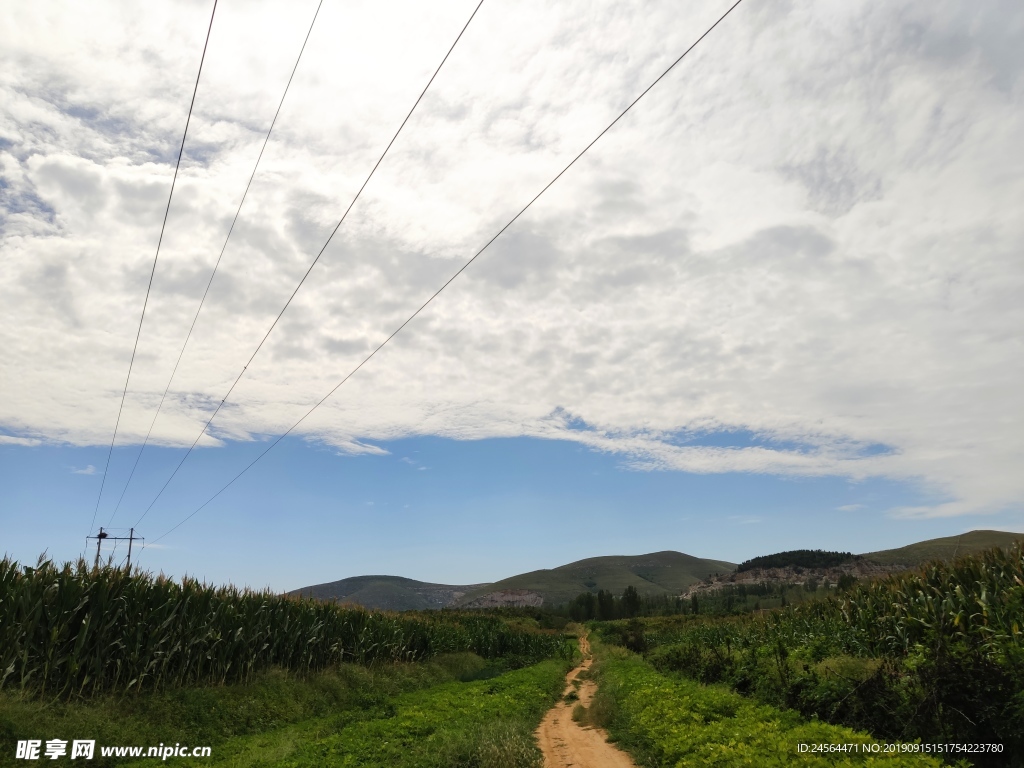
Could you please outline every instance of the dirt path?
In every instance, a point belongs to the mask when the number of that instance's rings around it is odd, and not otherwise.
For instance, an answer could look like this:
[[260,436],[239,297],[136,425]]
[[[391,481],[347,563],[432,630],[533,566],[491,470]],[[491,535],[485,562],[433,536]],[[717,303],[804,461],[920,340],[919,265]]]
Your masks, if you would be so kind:
[[[562,700],[545,715],[536,733],[544,758],[544,768],[637,768],[630,757],[607,741],[605,733],[599,729],[581,726],[572,719],[572,710],[577,702],[568,703]],[[565,694],[574,689],[573,682],[582,671],[589,669],[592,662],[589,644],[585,635],[580,640],[580,649],[584,656],[583,663],[567,674]],[[588,707],[596,689],[596,684],[589,680],[582,680],[578,688],[579,702]]]

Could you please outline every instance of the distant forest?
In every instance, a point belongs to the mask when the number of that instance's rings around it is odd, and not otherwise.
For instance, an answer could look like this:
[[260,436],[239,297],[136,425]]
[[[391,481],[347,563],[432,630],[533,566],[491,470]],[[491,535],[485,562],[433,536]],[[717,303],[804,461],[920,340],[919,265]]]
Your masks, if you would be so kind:
[[847,562],[855,561],[861,558],[848,552],[825,551],[819,550],[796,550],[756,557],[739,564],[736,571],[741,572],[757,569],[795,567],[806,568],[825,568],[834,567]]
[[[639,593],[634,586],[627,587],[621,597],[604,590],[582,593],[567,604],[526,610],[544,626],[556,615],[574,621],[608,621],[638,617],[669,616],[683,614],[725,616],[781,607],[834,594],[834,590],[827,584],[812,578],[801,584],[794,584],[762,582],[749,584],[727,584],[713,590],[683,598],[677,595],[652,595]],[[856,579],[850,576],[840,579],[839,589],[848,589],[856,583]]]

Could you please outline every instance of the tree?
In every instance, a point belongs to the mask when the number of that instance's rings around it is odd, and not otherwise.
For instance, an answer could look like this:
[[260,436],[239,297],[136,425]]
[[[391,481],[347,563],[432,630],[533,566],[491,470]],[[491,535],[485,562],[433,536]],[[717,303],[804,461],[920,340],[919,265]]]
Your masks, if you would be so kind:
[[615,602],[613,594],[604,590],[600,590],[597,594],[597,619],[603,621],[612,620],[616,618]]
[[624,590],[621,601],[622,613],[627,618],[633,618],[637,616],[639,612],[641,604],[641,598],[637,590],[634,586],[630,585]]
[[594,595],[590,592],[583,592],[572,601],[569,606],[569,617],[576,621],[589,621],[595,618],[596,610],[596,603]]

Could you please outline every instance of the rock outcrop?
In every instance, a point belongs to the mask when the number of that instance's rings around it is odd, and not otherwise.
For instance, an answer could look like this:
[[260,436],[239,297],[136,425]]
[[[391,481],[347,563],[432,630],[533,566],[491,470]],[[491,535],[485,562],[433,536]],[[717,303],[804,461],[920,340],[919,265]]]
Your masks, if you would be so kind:
[[809,581],[836,586],[843,575],[852,576],[859,580],[870,580],[880,578],[890,574],[908,570],[908,566],[896,564],[881,564],[863,560],[858,560],[827,568],[807,568],[795,567],[754,569],[726,574],[706,579],[683,592],[681,597],[686,598],[704,593],[713,592],[728,586],[753,585],[764,583],[802,585]]
[[544,601],[543,595],[533,591],[522,589],[506,589],[492,592],[479,596],[467,602],[461,603],[458,607],[467,609],[476,608],[522,607],[540,607]]

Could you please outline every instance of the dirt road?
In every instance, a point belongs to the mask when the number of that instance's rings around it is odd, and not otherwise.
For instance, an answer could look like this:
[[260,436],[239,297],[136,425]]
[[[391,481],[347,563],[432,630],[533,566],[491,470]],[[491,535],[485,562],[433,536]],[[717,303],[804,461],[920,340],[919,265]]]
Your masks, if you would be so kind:
[[[543,754],[544,768],[637,768],[630,757],[607,741],[605,733],[599,729],[581,726],[572,719],[572,709],[578,702],[566,702],[562,700],[545,715],[536,733]],[[583,663],[567,674],[565,694],[575,689],[573,682],[581,672],[589,668],[592,662],[589,644],[585,635],[580,640],[580,649],[584,656]],[[579,702],[588,707],[597,687],[592,681],[582,680],[578,687]]]

